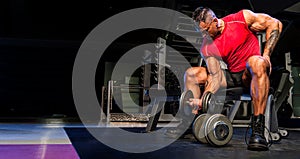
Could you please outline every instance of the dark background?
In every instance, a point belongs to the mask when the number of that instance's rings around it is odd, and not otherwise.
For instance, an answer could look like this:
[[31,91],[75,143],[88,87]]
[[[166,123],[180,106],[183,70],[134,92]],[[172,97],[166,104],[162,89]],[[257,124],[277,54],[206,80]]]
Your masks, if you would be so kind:
[[[41,0],[2,0],[0,3],[0,117],[49,117],[57,115],[66,117],[76,117],[77,115],[72,96],[72,70],[74,61],[78,50],[82,42],[91,30],[104,20],[116,14],[129,9],[144,7],[161,7],[173,9],[179,11],[192,11],[199,6],[208,6],[214,10],[222,16],[244,8],[254,10],[254,11],[267,13],[281,20],[284,25],[284,31],[273,55],[272,60],[274,67],[279,67],[284,65],[283,57],[285,53],[291,51],[294,59],[299,59],[299,13],[284,10],[296,2],[296,0],[282,0],[264,1],[256,0],[251,2],[244,0],[165,0],[132,0],[128,1],[106,0],[93,1]],[[114,62],[125,52],[134,46],[147,42],[155,42],[158,36],[164,35],[164,32],[159,30],[139,30],[127,34],[117,39],[105,53],[98,66],[97,79],[96,87],[100,90],[104,83],[105,62]]]

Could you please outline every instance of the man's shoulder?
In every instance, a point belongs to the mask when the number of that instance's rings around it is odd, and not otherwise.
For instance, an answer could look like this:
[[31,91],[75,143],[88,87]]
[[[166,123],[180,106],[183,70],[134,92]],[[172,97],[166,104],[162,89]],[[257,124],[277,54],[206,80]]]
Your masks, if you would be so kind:
[[243,15],[244,10],[239,10],[238,12],[232,13],[222,18],[222,20],[226,21],[224,22],[229,22],[233,21],[237,22],[235,21],[245,22],[244,13]]

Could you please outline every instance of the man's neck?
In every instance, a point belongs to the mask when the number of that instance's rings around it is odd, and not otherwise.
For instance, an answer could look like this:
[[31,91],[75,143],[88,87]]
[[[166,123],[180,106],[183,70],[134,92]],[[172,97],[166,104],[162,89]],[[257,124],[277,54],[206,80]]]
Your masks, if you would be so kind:
[[225,23],[222,19],[218,19],[218,29],[220,33],[220,35],[223,31],[225,27]]

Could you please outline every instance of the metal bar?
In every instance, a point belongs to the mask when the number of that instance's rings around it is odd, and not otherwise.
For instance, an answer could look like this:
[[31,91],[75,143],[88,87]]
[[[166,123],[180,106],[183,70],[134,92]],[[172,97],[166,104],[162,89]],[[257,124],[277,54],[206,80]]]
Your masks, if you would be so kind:
[[101,124],[105,118],[104,113],[104,102],[105,94],[104,96],[105,92],[105,86],[102,86],[102,90],[101,94],[102,92],[101,99],[101,104],[100,119]]
[[247,120],[233,120],[232,123],[235,124],[247,124],[251,123],[251,119]]
[[149,93],[144,93],[147,91],[148,91],[151,86],[151,80],[150,82],[151,74],[151,64],[145,64],[144,67],[143,83],[143,85],[145,87],[142,87],[143,91],[143,107],[141,108],[143,112],[146,112],[147,110],[146,104],[147,106],[150,102],[150,100]]
[[110,110],[111,104],[112,94],[111,89],[112,91],[112,82],[114,81],[110,80],[108,83],[108,88],[107,92],[108,90],[107,103],[107,108],[106,123],[109,124],[110,122]]
[[157,47],[158,51],[158,76],[157,74],[158,80],[158,89],[161,90],[159,89],[164,89],[165,83],[165,74],[166,58],[166,40],[161,38],[158,38],[158,43]]
[[234,106],[230,109],[229,116],[229,120],[232,122],[236,114],[236,113],[238,110],[241,103],[241,101],[236,101]]

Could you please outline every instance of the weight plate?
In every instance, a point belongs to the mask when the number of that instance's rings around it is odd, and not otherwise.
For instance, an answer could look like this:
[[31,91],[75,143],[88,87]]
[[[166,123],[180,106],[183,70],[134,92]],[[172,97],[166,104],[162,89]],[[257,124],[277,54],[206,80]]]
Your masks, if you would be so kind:
[[223,146],[227,144],[232,138],[233,132],[233,128],[231,123],[229,119],[225,116],[221,114],[214,114],[208,119],[205,125],[205,136],[207,140],[211,145],[216,146]]
[[202,114],[196,118],[192,126],[193,133],[196,139],[200,142],[205,144],[208,143],[206,138],[205,135],[204,131],[205,129],[205,124],[204,124],[206,120],[210,117],[209,116],[208,114]]
[[203,94],[202,101],[202,111],[205,113],[208,111],[209,103],[212,93],[210,92],[205,92],[207,93]]
[[194,96],[191,90],[186,90],[188,91],[184,91],[181,95],[180,100],[180,110],[181,108],[186,116],[190,116],[192,113],[192,108],[189,104],[189,99],[194,98]]

